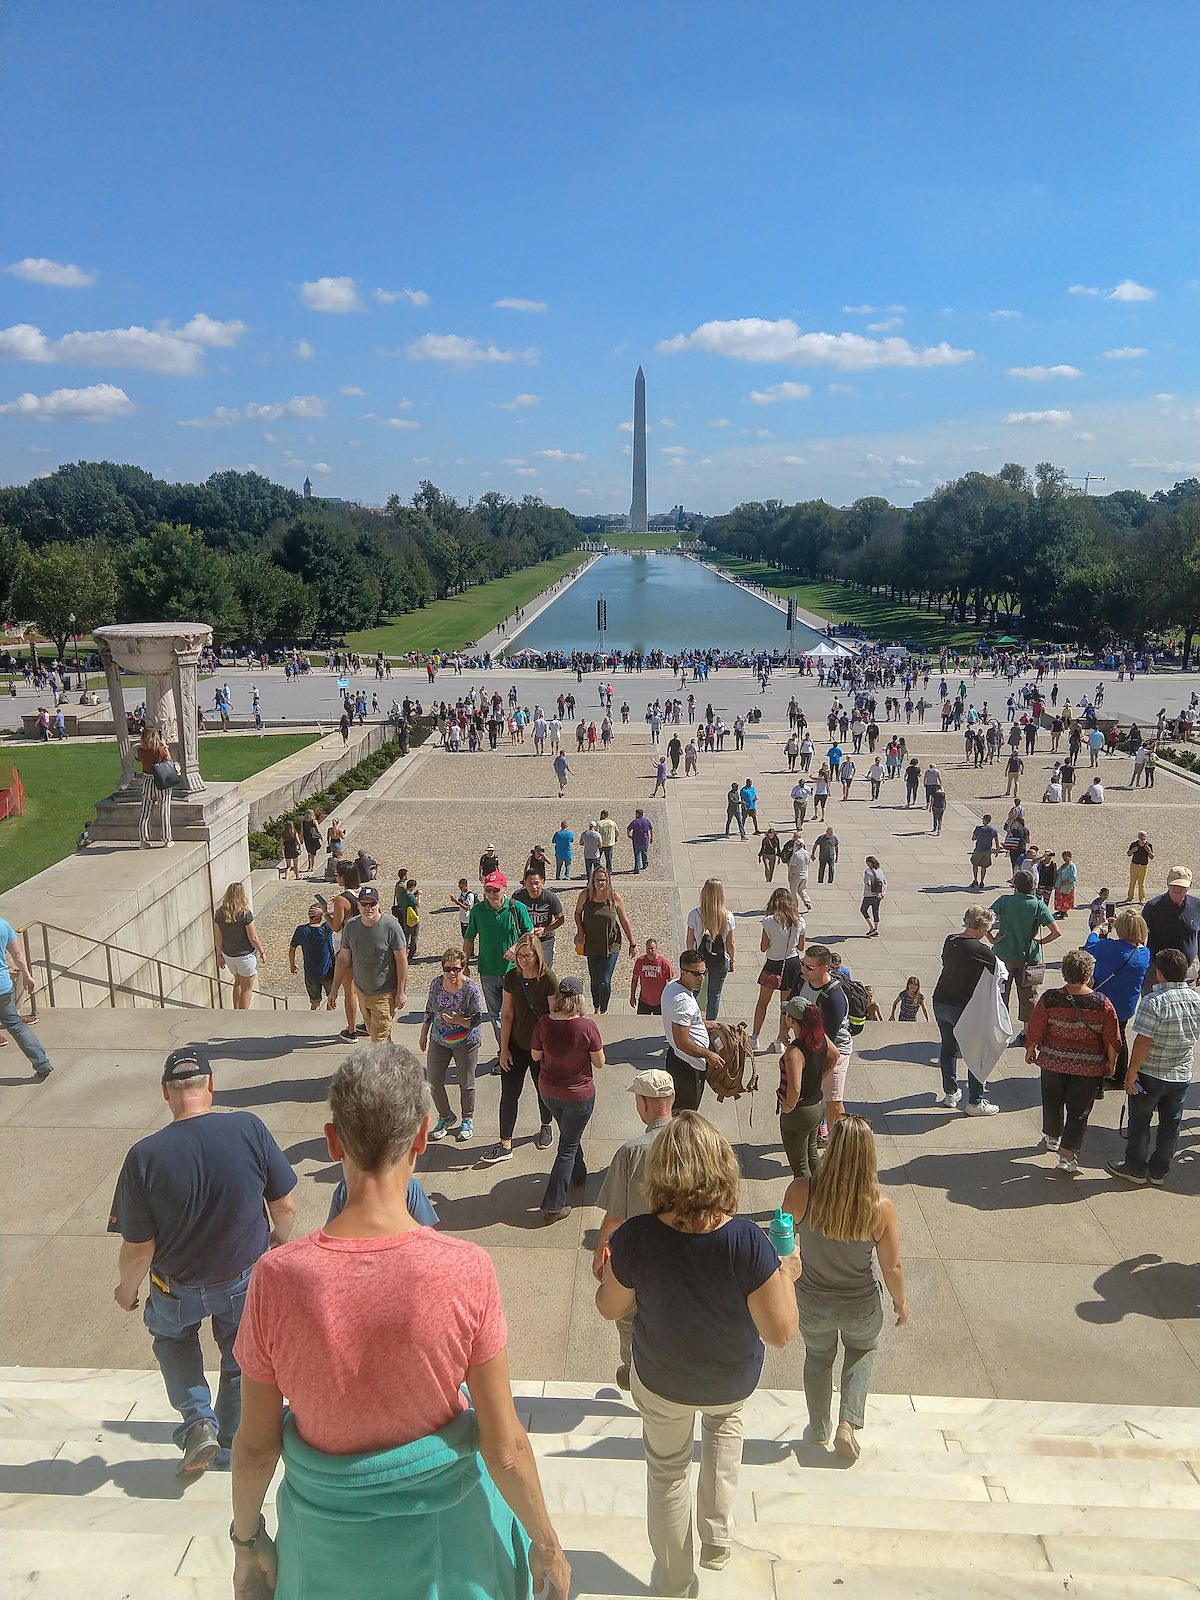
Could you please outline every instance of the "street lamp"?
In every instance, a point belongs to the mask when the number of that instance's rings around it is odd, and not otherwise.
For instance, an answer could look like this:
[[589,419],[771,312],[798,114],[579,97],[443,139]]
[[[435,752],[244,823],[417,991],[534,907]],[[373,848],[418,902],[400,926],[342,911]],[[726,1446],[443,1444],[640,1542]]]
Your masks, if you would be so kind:
[[[75,651],[77,679],[82,679],[79,656],[79,643],[78,634],[73,630],[76,622],[76,616],[72,611],[68,618],[69,627],[71,628]],[[82,681],[82,691],[86,692],[86,681]]]

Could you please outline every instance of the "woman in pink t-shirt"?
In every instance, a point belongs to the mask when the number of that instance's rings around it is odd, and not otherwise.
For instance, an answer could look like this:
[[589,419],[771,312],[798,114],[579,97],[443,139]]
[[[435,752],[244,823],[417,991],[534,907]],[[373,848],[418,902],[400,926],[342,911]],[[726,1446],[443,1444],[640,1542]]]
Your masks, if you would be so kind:
[[[522,1596],[549,1578],[552,1593],[566,1596],[571,1572],[546,1511],[533,1454],[513,1406],[506,1353],[507,1329],[492,1261],[483,1248],[418,1225],[407,1209],[408,1182],[427,1143],[431,1104],[421,1064],[410,1050],[381,1042],[350,1053],[332,1080],[329,1156],[342,1164],[348,1192],[346,1208],[323,1229],[262,1256],[251,1279],[235,1350],[243,1374],[241,1423],[232,1452],[236,1595],[251,1595],[257,1580],[274,1592],[277,1555],[261,1520],[262,1503],[282,1451],[286,1474],[278,1496],[280,1593],[296,1590],[303,1561],[305,1581],[320,1585],[308,1562],[337,1565],[345,1541],[345,1600],[369,1592],[371,1571],[418,1557],[410,1541],[422,1538],[426,1562],[458,1564],[441,1575],[445,1594],[467,1581],[486,1593]],[[449,1510],[414,1516],[415,1469],[437,1447],[459,1483],[466,1472],[471,1494],[442,1494]],[[371,1455],[372,1480],[396,1501],[342,1505],[339,1477],[362,1470],[362,1455]],[[526,1572],[516,1516],[532,1543]],[[498,1548],[522,1558],[495,1571]],[[438,1501],[426,1475],[421,1484],[422,1504]],[[503,1537],[478,1538],[480,1518]],[[463,1574],[476,1551],[483,1570]],[[285,1427],[281,1417],[284,1394],[291,1412]],[[437,1574],[421,1572],[435,1594]]]

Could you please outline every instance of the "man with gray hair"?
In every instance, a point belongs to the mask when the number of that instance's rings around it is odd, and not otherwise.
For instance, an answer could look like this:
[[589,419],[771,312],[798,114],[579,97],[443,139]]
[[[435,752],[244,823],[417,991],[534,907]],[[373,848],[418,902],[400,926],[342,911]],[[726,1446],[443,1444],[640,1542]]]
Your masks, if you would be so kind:
[[[627,1140],[614,1154],[595,1203],[604,1210],[593,1256],[593,1276],[601,1282],[610,1253],[608,1239],[628,1217],[648,1214],[643,1185],[645,1164],[650,1150],[662,1129],[671,1122],[675,1091],[672,1075],[661,1069],[648,1069],[637,1074],[628,1087],[635,1096],[635,1106],[644,1130]],[[632,1354],[632,1329],[637,1303],[617,1320],[620,1356],[615,1380],[619,1388],[629,1391]]]
[[[241,1410],[241,1373],[233,1352],[252,1267],[269,1248],[287,1242],[294,1226],[296,1175],[266,1126],[253,1113],[236,1110],[213,1115],[213,1075],[207,1055],[191,1046],[169,1054],[162,1073],[162,1095],[172,1113],[172,1122],[137,1142],[127,1154],[117,1185],[107,1231],[122,1235],[115,1301],[124,1312],[137,1309],[142,1282],[149,1271],[150,1289],[143,1315],[171,1404],[183,1418],[173,1435],[183,1454],[178,1476],[196,1476],[213,1463],[227,1465]],[[200,1325],[210,1316],[221,1357],[219,1385],[215,1408],[205,1374],[199,1335]]]
[[[987,907],[972,904],[964,913],[963,932],[946,937],[942,952],[942,969],[932,994],[933,1008],[941,1039],[939,1061],[942,1077],[942,1105],[953,1110],[960,1105],[961,1095],[957,1080],[957,1062],[959,1050],[954,1029],[972,997],[982,971],[997,972],[997,958],[989,942],[994,914]],[[968,1100],[963,1109],[967,1115],[980,1116],[995,1114],[1000,1108],[987,1098],[985,1084],[968,1070]]]

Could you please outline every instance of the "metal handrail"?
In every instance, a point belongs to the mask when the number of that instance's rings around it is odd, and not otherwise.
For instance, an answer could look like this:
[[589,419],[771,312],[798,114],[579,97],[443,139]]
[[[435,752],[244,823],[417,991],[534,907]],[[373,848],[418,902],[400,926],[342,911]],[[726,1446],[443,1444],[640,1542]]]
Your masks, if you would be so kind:
[[[223,1009],[225,987],[219,975],[184,966],[136,951],[112,942],[37,919],[20,930],[26,957],[31,969],[40,964],[45,973],[47,1001],[55,1008],[55,966],[50,954],[50,934],[54,933],[90,946],[77,961],[99,949],[104,950],[106,975],[103,980],[75,970],[59,961],[59,979],[85,985],[107,987],[109,1008],[117,1009],[117,992],[145,999],[163,1010],[174,1004],[182,1008],[196,1008],[195,1003],[176,998],[173,989],[168,993],[163,981],[164,970],[189,978],[202,980],[209,985],[209,1007]],[[113,953],[130,957],[145,966],[154,966],[157,994],[113,976]],[[273,1010],[290,1008],[288,996],[257,989],[255,995],[271,1001]],[[36,963],[31,949],[30,934],[40,929],[42,953]]]

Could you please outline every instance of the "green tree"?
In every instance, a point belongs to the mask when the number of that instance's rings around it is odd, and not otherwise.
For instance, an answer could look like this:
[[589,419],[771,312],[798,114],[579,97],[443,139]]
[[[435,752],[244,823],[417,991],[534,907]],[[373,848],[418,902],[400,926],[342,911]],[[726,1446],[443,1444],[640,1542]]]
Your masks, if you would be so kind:
[[25,556],[25,546],[15,529],[0,523],[0,623],[15,620],[13,609],[13,597]]
[[122,599],[122,613],[128,620],[191,620],[210,624],[218,641],[227,639],[237,632],[238,612],[226,559],[207,549],[200,534],[185,524],[158,523],[121,553],[118,567]]
[[117,573],[108,550],[95,540],[82,543],[53,542],[26,554],[16,587],[15,604],[22,617],[35,622],[40,630],[54,640],[60,661],[65,658],[68,639],[114,619],[118,596]]
[[283,567],[303,580],[313,596],[317,628],[330,637],[340,635],[358,625],[364,613],[363,590],[367,580],[367,568],[344,531],[319,512],[309,512],[296,519],[286,530],[279,546],[278,559]]

